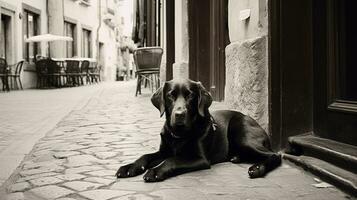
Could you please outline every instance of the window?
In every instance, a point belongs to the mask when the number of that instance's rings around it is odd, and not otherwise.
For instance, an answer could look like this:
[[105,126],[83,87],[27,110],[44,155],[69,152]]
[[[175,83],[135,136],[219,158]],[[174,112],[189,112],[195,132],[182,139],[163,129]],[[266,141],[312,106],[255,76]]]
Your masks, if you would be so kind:
[[5,58],[8,64],[12,64],[16,61],[15,59],[16,51],[14,47],[15,46],[14,35],[15,37],[14,29],[15,31],[14,23],[15,13],[14,8],[10,8],[10,9],[4,7],[0,7],[0,17],[1,21],[0,28],[0,56],[1,58]]
[[69,58],[73,57],[77,55],[76,46],[76,25],[72,23],[65,21],[64,24],[64,31],[65,35],[73,38],[73,41],[70,41],[66,42],[66,57]]
[[[27,10],[24,10],[23,22],[24,24],[23,30],[24,38],[32,37],[33,36],[38,35],[39,31],[38,29],[39,21],[39,15]],[[30,63],[34,63],[36,55],[40,54],[40,45],[37,44],[39,43],[25,43],[24,54],[24,59]]]
[[8,62],[8,56],[10,49],[10,23],[11,17],[3,14],[1,14],[1,27],[0,44],[0,56],[1,58],[5,58]]
[[91,31],[87,29],[82,29],[82,57],[91,57]]

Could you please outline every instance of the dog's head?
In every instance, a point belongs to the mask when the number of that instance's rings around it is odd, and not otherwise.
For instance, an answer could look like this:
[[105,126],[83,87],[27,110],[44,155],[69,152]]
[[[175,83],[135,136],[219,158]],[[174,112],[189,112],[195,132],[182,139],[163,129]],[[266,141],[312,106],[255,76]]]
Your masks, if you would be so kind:
[[166,117],[167,123],[175,133],[186,132],[191,129],[194,123],[199,119],[206,118],[210,117],[208,109],[212,102],[212,98],[208,91],[205,89],[201,83],[186,79],[181,79],[177,80],[173,80],[165,82],[165,84],[155,92],[151,99],[154,106],[159,109],[161,116],[166,112]]

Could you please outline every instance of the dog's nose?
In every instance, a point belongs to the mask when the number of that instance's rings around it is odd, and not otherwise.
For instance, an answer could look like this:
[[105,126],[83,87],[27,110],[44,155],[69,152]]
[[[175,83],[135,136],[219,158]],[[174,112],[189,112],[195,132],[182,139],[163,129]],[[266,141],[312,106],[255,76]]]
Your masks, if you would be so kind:
[[183,110],[179,110],[175,112],[175,115],[176,119],[183,119],[185,116],[185,111]]

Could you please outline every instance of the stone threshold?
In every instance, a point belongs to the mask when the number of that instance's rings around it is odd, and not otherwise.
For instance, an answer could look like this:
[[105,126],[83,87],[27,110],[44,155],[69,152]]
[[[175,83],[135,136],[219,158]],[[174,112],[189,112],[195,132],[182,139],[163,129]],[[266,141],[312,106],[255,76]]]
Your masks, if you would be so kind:
[[341,189],[357,197],[357,147],[323,138],[321,138],[308,134],[310,135],[302,135],[290,137],[288,140],[288,147],[285,154],[283,156],[284,159],[293,163],[318,176],[325,181],[335,185]]

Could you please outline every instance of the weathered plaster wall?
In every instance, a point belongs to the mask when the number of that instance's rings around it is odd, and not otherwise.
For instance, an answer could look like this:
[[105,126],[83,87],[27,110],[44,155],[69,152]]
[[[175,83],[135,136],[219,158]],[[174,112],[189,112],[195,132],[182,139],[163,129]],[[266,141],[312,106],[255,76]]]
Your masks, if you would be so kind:
[[[268,70],[267,37],[268,29],[267,0],[229,0],[228,11],[228,15],[230,44],[226,48],[226,77],[225,100],[229,108],[237,110],[252,117],[256,120],[267,132],[269,128],[268,119],[269,114],[268,103]],[[240,11],[246,9],[251,9],[250,17],[242,22],[239,17]]]
[[[229,0],[228,9],[228,16],[229,34],[230,42],[239,41],[264,35],[267,35],[268,31],[268,19],[267,0]],[[242,21],[239,19],[240,11],[246,9],[251,9],[250,17],[246,20]]]

